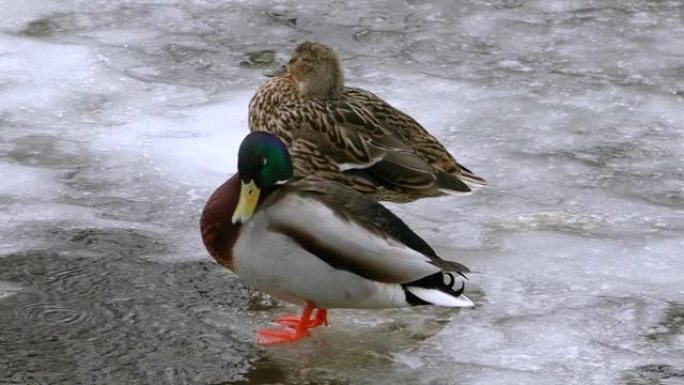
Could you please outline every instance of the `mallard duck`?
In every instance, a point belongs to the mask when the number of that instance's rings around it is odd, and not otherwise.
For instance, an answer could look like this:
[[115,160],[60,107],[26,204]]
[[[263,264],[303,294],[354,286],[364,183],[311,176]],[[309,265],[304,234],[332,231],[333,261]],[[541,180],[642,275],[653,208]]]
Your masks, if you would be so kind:
[[298,46],[283,73],[270,79],[258,89],[249,104],[249,131],[265,131],[278,135],[287,145],[293,157],[295,176],[316,176],[340,182],[376,199],[403,202],[455,192],[469,192],[472,186],[485,185],[486,181],[458,163],[437,139],[431,135],[416,121],[370,92],[359,88],[345,87],[342,68],[338,57],[331,48],[321,43],[305,42]]
[[304,307],[301,315],[288,315],[274,320],[285,327],[258,330],[258,341],[264,345],[294,341],[306,337],[310,329],[327,324],[327,308],[383,308],[431,305],[466,307],[474,305],[463,293],[465,283],[458,277],[469,271],[463,264],[441,259],[434,250],[399,218],[381,204],[338,182],[309,177],[294,179],[292,161],[285,144],[271,133],[255,132],[247,135],[239,148],[238,159],[238,173],[216,190],[208,201],[203,211],[200,224],[204,245],[214,258],[256,288],[277,298]]

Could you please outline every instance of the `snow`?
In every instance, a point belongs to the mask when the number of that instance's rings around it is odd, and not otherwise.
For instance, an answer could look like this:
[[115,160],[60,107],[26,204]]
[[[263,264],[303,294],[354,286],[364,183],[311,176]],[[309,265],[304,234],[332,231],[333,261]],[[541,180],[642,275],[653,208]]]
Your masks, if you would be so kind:
[[[334,3],[186,1],[30,1],[3,4],[0,21],[0,314],[0,327],[19,337],[3,347],[0,331],[0,362],[11,369],[0,372],[0,382],[30,382],[25,362],[45,373],[42,382],[69,383],[69,367],[86,383],[159,382],[208,383],[260,378],[264,382],[303,382],[457,384],[580,384],[673,383],[684,381],[684,278],[684,65],[684,7],[680,1],[602,3],[576,0],[427,1]],[[249,310],[244,303],[253,300],[230,281],[232,277],[210,263],[198,236],[197,218],[207,196],[235,171],[237,147],[247,131],[247,102],[268,71],[279,66],[299,41],[320,40],[333,45],[343,60],[348,84],[371,90],[423,123],[464,164],[491,184],[467,196],[390,206],[445,257],[456,259],[473,269],[467,289],[478,307],[453,313],[434,309],[332,313],[333,328],[314,332],[310,342],[265,352],[253,345],[251,331],[284,309]],[[121,338],[129,349],[91,351],[97,370],[77,358],[82,339],[49,321],[59,305],[65,314],[88,307],[88,316],[66,316],[87,330],[101,316],[111,339]],[[56,355],[30,360],[32,329],[22,329],[27,316],[69,347],[74,361],[66,364]],[[157,293],[161,308],[130,307],[130,317],[146,327],[136,330],[114,307],[145,292]],[[197,284],[177,277],[192,276],[193,269],[207,271],[199,281],[213,282],[206,296],[195,297]],[[88,274],[61,275],[76,255]],[[274,50],[274,62],[249,62],[249,54]],[[78,283],[107,294],[95,299],[72,289]],[[222,351],[233,367],[216,364],[203,353]],[[161,354],[136,363],[149,346],[161,346]],[[185,345],[199,341],[195,356],[183,354]],[[129,280],[134,285],[122,294],[116,285]],[[233,296],[244,302],[216,303]],[[120,282],[106,279],[112,268]],[[161,325],[171,334],[152,334]],[[184,316],[197,313],[202,322]],[[54,368],[67,368],[63,378]]]

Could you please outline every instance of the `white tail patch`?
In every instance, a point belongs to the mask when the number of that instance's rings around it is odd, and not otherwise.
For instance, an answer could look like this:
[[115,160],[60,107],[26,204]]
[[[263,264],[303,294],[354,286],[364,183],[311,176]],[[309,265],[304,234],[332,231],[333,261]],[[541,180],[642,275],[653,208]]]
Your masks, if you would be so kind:
[[417,287],[412,287],[410,286],[405,289],[422,300],[435,305],[451,307],[472,307],[474,306],[473,302],[464,295],[461,295],[457,297],[436,289],[432,289]]
[[357,164],[353,163],[341,163],[337,164],[339,171],[341,172],[352,169],[365,169],[370,167],[374,165],[380,161],[384,159],[384,154],[382,155],[374,158],[370,161],[366,163]]
[[463,173],[456,176],[470,187],[474,187],[477,188],[482,187],[488,185],[488,182],[482,178],[476,175],[469,173]]
[[439,188],[439,191],[444,194],[446,195],[453,196],[466,196],[471,194],[473,190],[465,192],[452,190],[443,188]]

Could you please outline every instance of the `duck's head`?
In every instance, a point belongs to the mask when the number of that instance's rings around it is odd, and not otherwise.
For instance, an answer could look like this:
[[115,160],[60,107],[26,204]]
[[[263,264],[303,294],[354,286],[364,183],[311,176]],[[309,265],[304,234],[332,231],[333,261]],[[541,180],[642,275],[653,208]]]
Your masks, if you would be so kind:
[[344,78],[342,68],[339,60],[332,48],[324,44],[315,42],[303,42],[295,50],[286,68],[287,73],[291,75],[297,82],[300,92],[306,96],[321,99],[326,99],[337,98],[341,96],[344,88]]
[[252,217],[262,191],[289,180],[293,174],[292,162],[286,146],[277,136],[264,132],[253,132],[246,136],[240,146],[238,154],[238,173],[240,177],[241,186],[240,195],[232,217],[232,224],[239,225],[246,222]]

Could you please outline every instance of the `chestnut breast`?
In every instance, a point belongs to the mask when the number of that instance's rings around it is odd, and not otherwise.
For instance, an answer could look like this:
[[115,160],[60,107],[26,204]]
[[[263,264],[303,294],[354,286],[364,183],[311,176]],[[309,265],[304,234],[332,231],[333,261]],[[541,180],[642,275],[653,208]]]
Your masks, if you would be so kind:
[[233,259],[232,250],[239,233],[239,228],[232,223],[232,216],[238,201],[241,187],[239,175],[237,173],[215,190],[205,205],[200,220],[200,228],[204,245],[208,252],[217,262],[233,271]]

